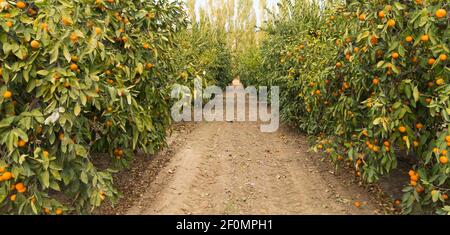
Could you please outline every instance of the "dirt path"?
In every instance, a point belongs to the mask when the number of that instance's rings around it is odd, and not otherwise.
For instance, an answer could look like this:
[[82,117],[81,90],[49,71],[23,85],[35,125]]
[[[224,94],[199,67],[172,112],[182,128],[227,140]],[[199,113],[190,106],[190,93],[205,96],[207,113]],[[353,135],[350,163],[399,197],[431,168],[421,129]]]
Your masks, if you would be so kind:
[[[246,214],[278,214],[283,215],[296,214],[375,214],[384,213],[390,204],[379,200],[377,189],[358,186],[357,177],[347,171],[336,172],[331,164],[318,154],[308,152],[309,146],[304,136],[284,126],[274,133],[264,133],[260,131],[260,123],[252,122],[204,122],[195,124],[176,124],[172,135],[168,141],[168,148],[150,159],[137,155],[132,169],[115,176],[120,190],[127,197],[123,197],[116,208],[105,207],[99,210],[98,214],[166,214],[184,215],[189,214],[231,214],[235,215]],[[354,202],[362,202],[362,207],[358,208],[354,206]]]
[[[146,190],[125,213],[130,214],[268,214],[373,214],[379,212],[377,203],[370,199],[367,191],[354,184],[346,184],[331,171],[318,165],[320,156],[307,152],[308,144],[304,138],[284,128],[275,133],[263,133],[259,131],[259,124],[250,122],[219,122],[215,123],[202,123],[195,125],[194,130],[179,140],[172,140],[176,144],[172,158],[159,172],[153,181],[148,184]],[[364,203],[359,209],[353,205],[356,200]]]

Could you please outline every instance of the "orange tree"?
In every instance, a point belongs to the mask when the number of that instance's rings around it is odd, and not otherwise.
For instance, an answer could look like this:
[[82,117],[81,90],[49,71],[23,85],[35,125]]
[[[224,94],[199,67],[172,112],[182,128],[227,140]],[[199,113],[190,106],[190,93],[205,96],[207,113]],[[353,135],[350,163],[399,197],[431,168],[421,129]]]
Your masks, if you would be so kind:
[[[166,51],[173,46],[173,34],[187,24],[181,4],[175,1],[74,0],[7,1],[1,0],[0,5],[0,183],[0,210],[4,213],[31,214],[62,214],[74,210],[80,213],[89,212],[107,198],[114,202],[119,193],[114,189],[111,174],[114,170],[127,165],[134,152],[140,149],[147,153],[157,150],[164,142],[166,129],[170,123],[168,108],[168,97],[170,85],[176,80],[171,74],[171,57]],[[109,153],[112,169],[100,169],[94,164],[104,151]]]
[[449,28],[448,3],[443,1],[333,1],[320,7],[306,0],[284,5],[293,14],[282,14],[266,28],[269,36],[262,50],[266,79],[258,79],[266,84],[276,84],[282,86],[282,113],[285,120],[318,137],[315,149],[325,152],[337,163],[347,160],[355,166],[357,175],[370,182],[378,180],[380,175],[388,174],[396,167],[399,156],[407,156],[414,166],[409,173],[410,180],[405,187],[402,205],[403,213],[425,213],[431,210],[437,213],[449,213],[448,195],[450,191],[450,171],[448,149],[450,145],[449,119],[450,111],[450,93],[448,60]]

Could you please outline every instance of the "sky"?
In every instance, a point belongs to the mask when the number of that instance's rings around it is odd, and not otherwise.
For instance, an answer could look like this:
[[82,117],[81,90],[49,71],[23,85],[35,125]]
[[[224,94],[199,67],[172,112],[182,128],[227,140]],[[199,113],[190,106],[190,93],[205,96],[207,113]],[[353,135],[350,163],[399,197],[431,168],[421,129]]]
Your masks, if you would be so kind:
[[[197,0],[196,3],[196,7],[198,10],[198,8],[206,6],[207,0]],[[279,0],[266,0],[267,2],[267,6],[268,8],[272,8],[272,7],[276,6],[276,5]],[[259,0],[254,0],[254,7],[255,11],[258,15],[263,13],[259,11]],[[257,22],[258,25],[261,25],[261,22]],[[257,17],[258,21],[262,17]]]

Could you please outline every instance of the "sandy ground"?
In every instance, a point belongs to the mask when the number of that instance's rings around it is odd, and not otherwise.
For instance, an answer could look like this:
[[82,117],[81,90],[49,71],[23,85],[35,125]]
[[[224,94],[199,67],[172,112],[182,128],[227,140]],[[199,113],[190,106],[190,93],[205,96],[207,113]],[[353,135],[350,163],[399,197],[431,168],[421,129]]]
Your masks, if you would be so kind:
[[[343,175],[334,171],[334,167],[321,156],[308,151],[309,146],[304,136],[286,127],[281,127],[276,133],[262,133],[258,122],[204,122],[195,124],[177,124],[180,126],[169,139],[168,148],[149,161],[143,161],[128,173],[122,183],[129,186],[120,188],[126,196],[116,208],[104,208],[97,213],[103,214],[154,215],[185,215],[212,214],[216,215],[267,214],[276,215],[381,214],[386,213],[382,205],[367,188],[361,187],[353,174]],[[353,204],[360,201],[362,205],[359,209]]]

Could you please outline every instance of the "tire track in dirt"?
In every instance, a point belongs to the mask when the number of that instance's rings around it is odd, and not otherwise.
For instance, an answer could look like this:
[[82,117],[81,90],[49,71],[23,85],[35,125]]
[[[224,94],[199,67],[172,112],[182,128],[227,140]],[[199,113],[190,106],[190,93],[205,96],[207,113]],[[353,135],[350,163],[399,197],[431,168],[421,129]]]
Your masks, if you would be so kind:
[[[372,214],[378,209],[376,202],[372,202],[366,191],[356,185],[351,186],[345,185],[339,180],[332,177],[330,173],[319,168],[314,163],[320,156],[307,152],[307,143],[304,138],[284,128],[275,133],[263,133],[259,131],[259,124],[251,122],[217,122],[213,123],[199,123],[193,131],[185,137],[186,141],[177,151],[166,167],[162,169],[143,195],[127,212],[128,214],[249,214]],[[359,209],[353,206],[354,201],[365,202],[363,207]]]

